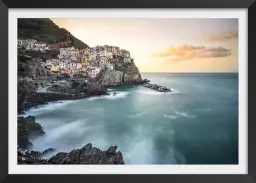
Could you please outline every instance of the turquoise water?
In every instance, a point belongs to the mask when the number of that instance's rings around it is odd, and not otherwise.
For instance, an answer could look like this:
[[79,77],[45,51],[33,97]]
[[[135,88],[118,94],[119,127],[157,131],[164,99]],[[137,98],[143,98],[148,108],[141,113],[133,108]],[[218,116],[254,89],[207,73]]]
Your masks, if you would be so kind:
[[159,93],[141,86],[128,86],[110,90],[110,94],[117,90],[118,94],[114,96],[94,97],[94,98],[50,104],[28,111],[28,114],[35,116],[37,120],[44,128],[46,135],[33,141],[35,150],[44,150],[51,147],[55,148],[59,151],[69,151],[75,148],[80,148],[84,145],[90,142],[94,146],[102,149],[106,149],[112,145],[117,145],[119,150],[123,153],[125,164],[238,164],[238,74],[142,74],[143,78],[148,78],[153,83],[164,85],[173,89],[174,93]]

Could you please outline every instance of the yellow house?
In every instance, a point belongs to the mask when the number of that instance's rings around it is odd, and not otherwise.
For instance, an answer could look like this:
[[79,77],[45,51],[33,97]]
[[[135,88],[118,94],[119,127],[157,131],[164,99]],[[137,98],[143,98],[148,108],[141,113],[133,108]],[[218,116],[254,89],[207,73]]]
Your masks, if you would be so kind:
[[59,65],[57,64],[52,64],[51,71],[54,72],[58,72],[59,70]]
[[89,50],[88,49],[84,49],[84,55],[89,55]]
[[86,56],[83,60],[83,64],[88,65],[89,63],[88,57],[87,59]]
[[89,61],[89,49],[84,49],[84,51],[82,63],[86,65],[88,65]]

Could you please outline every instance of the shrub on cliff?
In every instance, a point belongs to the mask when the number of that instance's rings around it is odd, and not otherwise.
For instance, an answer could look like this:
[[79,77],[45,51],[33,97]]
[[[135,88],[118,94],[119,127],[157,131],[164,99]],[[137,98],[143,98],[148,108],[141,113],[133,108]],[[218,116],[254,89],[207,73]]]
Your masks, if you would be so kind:
[[134,64],[136,64],[134,62],[134,58],[131,58],[131,63]]

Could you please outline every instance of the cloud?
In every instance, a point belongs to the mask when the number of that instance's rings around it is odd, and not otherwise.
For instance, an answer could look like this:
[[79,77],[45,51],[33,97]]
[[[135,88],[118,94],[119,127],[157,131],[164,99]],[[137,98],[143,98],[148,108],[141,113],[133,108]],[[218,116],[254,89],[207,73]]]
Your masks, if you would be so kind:
[[202,41],[210,42],[219,41],[228,41],[232,39],[236,39],[238,37],[238,33],[234,32],[222,32],[224,33],[214,34],[205,34],[199,39]]
[[183,45],[175,46],[177,47],[172,46],[162,52],[152,54],[153,57],[169,59],[167,60],[172,61],[177,61],[188,60],[196,58],[209,58],[222,57],[226,57],[231,55],[231,51],[232,50],[221,47],[211,47],[199,46],[195,46],[184,44]]

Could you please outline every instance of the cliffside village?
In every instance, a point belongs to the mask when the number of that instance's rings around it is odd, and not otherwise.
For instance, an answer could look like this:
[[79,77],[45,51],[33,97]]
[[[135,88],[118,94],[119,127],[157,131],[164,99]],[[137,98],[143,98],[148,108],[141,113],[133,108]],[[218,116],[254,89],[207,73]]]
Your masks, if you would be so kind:
[[67,74],[72,77],[74,75],[81,75],[88,76],[92,78],[96,77],[102,69],[109,69],[114,70],[119,67],[122,67],[124,63],[130,63],[132,62],[129,51],[120,48],[116,46],[108,46],[110,45],[99,46],[83,49],[77,49],[73,47],[66,47],[66,43],[59,43],[53,44],[39,43],[37,40],[31,39],[26,40],[22,39],[18,39],[18,48],[22,48],[29,51],[36,51],[45,52],[48,50],[59,50],[59,55],[55,58],[49,59],[41,62],[42,67],[47,69],[54,73],[58,74]]

